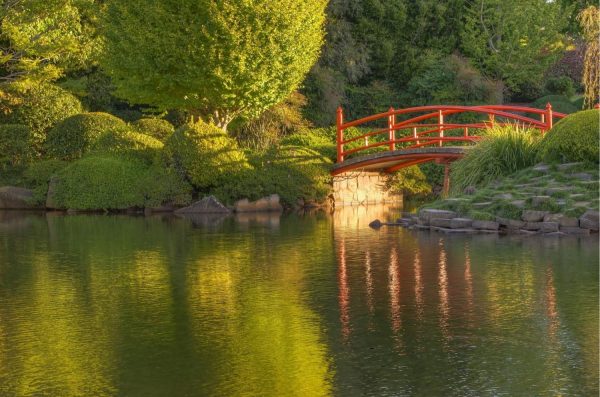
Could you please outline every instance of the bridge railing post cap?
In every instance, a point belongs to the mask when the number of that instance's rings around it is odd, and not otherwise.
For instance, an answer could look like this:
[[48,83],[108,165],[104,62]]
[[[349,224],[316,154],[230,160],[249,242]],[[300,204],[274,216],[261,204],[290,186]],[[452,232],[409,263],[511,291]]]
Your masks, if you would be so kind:
[[546,107],[546,109],[552,109],[552,106],[550,102],[547,102]]

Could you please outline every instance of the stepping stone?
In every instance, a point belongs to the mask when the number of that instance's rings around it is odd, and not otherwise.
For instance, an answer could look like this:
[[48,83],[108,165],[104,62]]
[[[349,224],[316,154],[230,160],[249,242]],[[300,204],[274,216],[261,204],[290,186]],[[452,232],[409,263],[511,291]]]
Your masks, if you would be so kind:
[[505,193],[501,194],[494,196],[495,199],[509,200],[513,199],[513,195],[510,193]]
[[512,203],[511,204],[521,209],[525,207],[526,200],[515,200],[510,202]]
[[575,200],[578,199],[583,198],[586,196],[583,194],[570,194],[569,196],[570,198]]
[[545,164],[539,164],[533,167],[534,172],[535,171],[545,173],[549,172],[550,168],[550,166]]
[[456,217],[456,212],[447,210],[433,209],[424,209],[419,212],[419,219],[426,220],[428,221],[435,218],[450,219]]
[[550,187],[552,188],[548,188],[545,190],[545,194],[551,196],[557,193],[567,192],[571,190],[571,189],[563,187]]
[[573,207],[582,208],[588,208],[590,207],[590,203],[588,202],[575,202],[577,203],[573,204]]
[[548,202],[552,199],[550,198],[552,197],[544,195],[540,195],[538,196],[533,196],[532,199],[532,205],[535,207],[547,202]]

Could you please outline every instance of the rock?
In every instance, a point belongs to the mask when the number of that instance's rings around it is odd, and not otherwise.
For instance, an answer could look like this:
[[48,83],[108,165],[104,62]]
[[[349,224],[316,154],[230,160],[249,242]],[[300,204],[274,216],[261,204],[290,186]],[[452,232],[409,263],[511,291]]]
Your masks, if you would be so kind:
[[472,219],[466,218],[454,218],[450,220],[450,228],[455,229],[462,229],[471,228],[473,221]]
[[525,206],[525,200],[513,200],[515,201],[511,201],[510,204],[515,206],[520,209],[524,208]]
[[517,232],[518,234],[533,235],[538,233],[538,231],[535,231],[523,229],[518,229],[520,230],[514,232]]
[[526,222],[524,226],[522,228],[529,231],[537,231],[541,229],[542,227],[542,223],[544,222]]
[[584,198],[586,196],[583,194],[571,194],[570,193],[569,198],[575,200]]
[[559,164],[557,167],[558,170],[563,171],[570,169],[577,166],[583,165],[583,163],[581,162],[572,162],[574,163],[569,163]]
[[476,193],[476,189],[475,186],[467,186],[463,191],[464,194],[467,195],[474,195]]
[[548,188],[544,191],[546,195],[552,196],[555,194],[564,192],[568,192],[570,189],[563,187],[550,187],[552,188]]
[[557,232],[553,232],[545,234],[545,236],[565,236],[568,234],[559,231]]
[[541,163],[534,166],[533,169],[535,171],[543,173],[547,173],[550,169],[550,168],[548,165]]
[[369,227],[374,228],[372,229],[377,229],[381,228],[383,224],[382,223],[379,219],[377,219],[369,223]]
[[591,174],[580,172],[582,173],[576,173],[568,175],[573,178],[585,181],[591,181],[593,178]]
[[201,200],[194,203],[187,207],[182,208],[175,211],[176,214],[197,214],[220,213],[228,213],[231,211],[221,203],[213,196],[207,196]]
[[542,222],[541,225],[540,231],[544,233],[547,233],[558,232],[559,228],[559,223],[557,222]]
[[453,211],[444,210],[436,209],[424,209],[419,212],[419,219],[429,221],[432,219],[450,219],[456,217],[457,214]]
[[460,229],[456,229],[437,227],[431,226],[431,230],[444,233],[447,234],[475,234],[479,232],[481,232],[480,231],[470,228]]
[[526,222],[539,222],[543,220],[544,218],[548,213],[547,211],[540,211],[526,210],[522,212],[521,219]]
[[549,214],[544,217],[544,222],[556,222],[560,225],[558,226],[571,227],[578,227],[579,225],[579,219],[572,217],[565,216],[564,214]]
[[473,203],[471,206],[474,208],[479,209],[488,207],[494,203],[492,202],[481,202],[477,203]]
[[560,233],[561,232],[572,235],[588,235],[590,234],[590,230],[577,227],[562,227],[561,225],[560,229]]
[[551,199],[551,197],[546,195],[540,195],[538,196],[534,196],[530,199],[532,199],[532,205],[535,207],[541,205],[550,201]]
[[590,203],[588,202],[576,202],[573,204],[573,208],[574,207],[588,208],[590,205]]
[[37,207],[31,203],[33,197],[33,191],[25,188],[9,186],[0,187],[0,209],[32,209]]
[[235,203],[234,208],[234,212],[257,212],[278,211],[282,211],[283,209],[280,203],[279,195],[274,194],[269,196],[262,198],[256,201],[251,202],[247,199],[240,200]]
[[498,230],[499,228],[499,224],[498,222],[490,221],[478,220],[474,220],[472,223],[472,227],[476,229],[489,230]]
[[451,219],[439,218],[435,218],[430,220],[430,225],[436,227],[446,228],[450,228],[451,226]]
[[587,210],[579,219],[579,225],[581,228],[590,229],[594,231],[599,231],[600,215],[599,211]]
[[525,223],[525,222],[518,220],[509,219],[500,217],[497,217],[496,220],[499,224],[505,227],[512,229],[519,229],[523,227]]
[[495,199],[509,200],[511,200],[513,199],[513,195],[510,193],[504,193],[494,196]]
[[58,205],[56,200],[56,196],[57,186],[60,180],[54,176],[50,178],[46,199],[45,208],[55,210],[60,210],[65,209]]

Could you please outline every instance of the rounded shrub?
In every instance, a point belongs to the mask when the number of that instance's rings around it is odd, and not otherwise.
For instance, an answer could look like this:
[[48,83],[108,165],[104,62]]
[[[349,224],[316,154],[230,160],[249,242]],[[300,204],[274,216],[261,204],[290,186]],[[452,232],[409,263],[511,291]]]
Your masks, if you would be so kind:
[[337,153],[335,141],[335,130],[332,128],[320,128],[316,129],[304,130],[285,137],[279,142],[283,146],[298,146],[310,148],[317,151],[327,158],[335,161]]
[[544,137],[540,145],[539,157],[542,161],[550,163],[557,162],[572,162],[583,161],[587,162],[598,163],[599,159],[599,126],[600,110],[593,109],[575,113],[559,121]]
[[142,160],[149,164],[155,162],[159,159],[161,151],[164,145],[161,141],[150,136],[128,130],[116,129],[117,130],[108,131],[99,136],[90,146],[90,152],[105,153],[117,153],[134,157]]
[[99,155],[86,157],[74,162],[58,173],[57,182],[53,192],[55,201],[58,206],[64,208],[83,210],[110,209],[124,209],[135,206],[142,207],[145,200],[143,186],[146,175],[147,168],[142,162],[129,158],[120,158],[113,155]]
[[545,109],[548,103],[552,104],[552,109],[556,112],[570,114],[578,111],[579,109],[572,103],[568,97],[561,95],[548,95],[538,99],[532,103],[532,106],[539,109]]
[[25,164],[32,158],[33,152],[31,145],[32,134],[29,128],[25,125],[13,124],[0,125],[0,167],[2,168],[18,166]]
[[236,141],[228,136],[224,131],[217,127],[203,122],[186,125],[176,130],[167,140],[165,144],[165,153],[172,165],[198,189],[207,189],[221,184],[233,174],[249,168],[250,166],[245,155],[239,148]]
[[41,84],[22,89],[16,88],[12,89],[11,95],[17,98],[15,106],[9,106],[9,112],[0,118],[3,123],[18,124],[26,125],[30,128],[32,135],[32,143],[36,149],[40,149],[46,137],[47,130],[59,122],[71,116],[82,112],[82,106],[79,100],[73,95],[67,91],[57,86],[49,84]]
[[132,123],[131,126],[134,131],[150,136],[163,142],[174,133],[175,129],[173,125],[167,121],[163,119],[151,118],[143,118]]
[[49,131],[46,143],[46,147],[48,154],[52,157],[60,159],[69,160],[80,158],[101,135],[107,132],[128,130],[125,122],[116,117],[106,113],[82,113],[70,117],[62,121]]
[[457,161],[452,165],[451,182],[453,191],[462,192],[466,187],[480,185],[490,182],[501,176],[505,176],[524,168],[534,165],[536,161],[538,143],[540,139],[540,133],[536,130],[523,128],[515,125],[499,126],[488,129],[486,134],[478,144],[469,150],[463,158]]

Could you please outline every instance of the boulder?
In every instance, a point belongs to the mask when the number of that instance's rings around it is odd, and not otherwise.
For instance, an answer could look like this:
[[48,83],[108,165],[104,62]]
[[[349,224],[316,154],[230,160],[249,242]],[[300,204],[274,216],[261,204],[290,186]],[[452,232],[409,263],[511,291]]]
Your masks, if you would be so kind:
[[542,222],[541,225],[541,229],[540,227],[541,232],[546,233],[558,232],[559,230],[559,223],[557,222]]
[[544,222],[526,222],[524,226],[522,227],[524,230],[533,231],[537,231],[541,229],[542,227],[542,223]]
[[557,213],[555,214],[548,214],[544,217],[543,221],[546,222],[556,222],[560,225],[558,226],[569,227],[578,227],[579,225],[579,221],[577,218],[565,216],[564,214]]
[[599,231],[600,216],[600,212],[592,210],[587,210],[579,219],[579,226],[582,228],[589,229],[595,231]]
[[471,228],[473,221],[472,219],[466,218],[454,218],[450,220],[450,228],[455,229],[462,229]]
[[419,212],[419,219],[421,219],[429,221],[433,219],[450,219],[456,217],[457,214],[453,211],[436,209],[424,209]]
[[521,219],[526,222],[539,222],[543,220],[546,215],[548,215],[548,211],[540,211],[526,210],[522,212]]
[[474,220],[472,223],[472,227],[476,229],[485,230],[498,230],[499,228],[499,224],[498,222],[490,221],[478,220]]
[[450,228],[451,226],[451,219],[439,218],[435,218],[430,220],[430,225],[434,227],[446,228]]
[[9,186],[0,187],[0,209],[32,209],[37,207],[31,203],[33,197],[33,191],[25,188]]
[[577,227],[560,227],[560,232],[561,232],[572,235],[588,235],[590,234],[590,230]]
[[525,222],[518,220],[509,219],[500,217],[497,217],[496,220],[500,225],[506,227],[510,229],[519,229],[523,227],[525,223]]
[[221,203],[213,196],[207,196],[201,200],[194,203],[187,207],[182,208],[175,211],[176,214],[199,214],[222,213],[228,213],[231,211]]
[[252,202],[247,199],[243,199],[236,202],[234,206],[234,211],[239,213],[240,212],[270,212],[275,211],[280,212],[284,210],[280,203],[280,197],[276,194],[271,195]]

